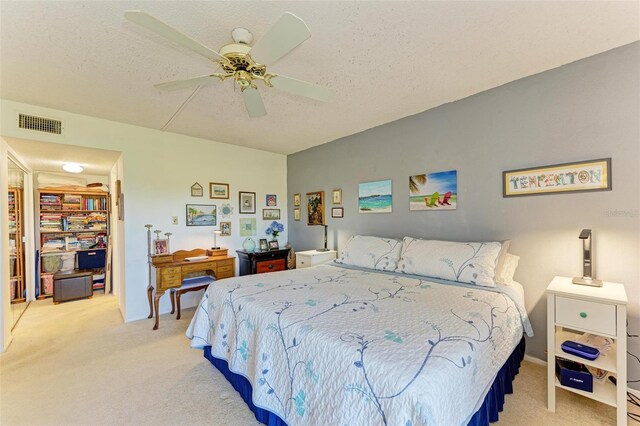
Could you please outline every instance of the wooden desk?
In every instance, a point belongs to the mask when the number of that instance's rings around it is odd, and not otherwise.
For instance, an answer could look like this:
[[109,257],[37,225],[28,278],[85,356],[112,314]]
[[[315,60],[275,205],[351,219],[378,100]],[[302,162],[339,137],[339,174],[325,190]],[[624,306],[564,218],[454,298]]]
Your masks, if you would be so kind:
[[206,259],[195,261],[184,260],[189,257],[202,256],[206,255],[206,251],[202,249],[195,249],[188,251],[183,250],[174,252],[172,255],[158,255],[150,257],[152,264],[156,269],[156,280],[155,295],[153,295],[154,288],[150,284],[147,289],[150,312],[148,318],[152,318],[155,311],[155,321],[153,330],[157,330],[159,325],[159,301],[166,291],[170,289],[176,289],[182,286],[183,280],[191,274],[199,272],[205,272],[210,275],[214,276],[216,280],[235,276],[235,258],[227,255],[227,250],[217,250],[214,256],[208,256]]

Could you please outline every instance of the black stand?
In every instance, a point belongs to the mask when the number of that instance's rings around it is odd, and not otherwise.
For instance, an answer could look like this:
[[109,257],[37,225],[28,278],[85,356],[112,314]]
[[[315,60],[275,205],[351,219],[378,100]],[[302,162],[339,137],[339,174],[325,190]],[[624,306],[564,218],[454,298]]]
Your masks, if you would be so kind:
[[327,247],[327,231],[328,225],[320,224],[322,225],[319,225],[324,227],[324,248],[318,249],[316,250],[319,252],[325,252],[330,250]]

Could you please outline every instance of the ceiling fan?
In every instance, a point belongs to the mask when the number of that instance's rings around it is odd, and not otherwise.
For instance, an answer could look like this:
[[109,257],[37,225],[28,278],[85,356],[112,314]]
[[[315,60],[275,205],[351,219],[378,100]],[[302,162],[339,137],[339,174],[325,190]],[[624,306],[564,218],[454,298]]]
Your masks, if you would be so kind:
[[252,46],[253,34],[245,28],[235,28],[231,34],[234,42],[223,46],[216,52],[143,11],[125,11],[125,18],[171,41],[189,49],[209,59],[221,67],[222,72],[181,80],[166,82],[154,86],[161,90],[177,90],[212,84],[230,78],[238,85],[248,113],[250,117],[264,116],[266,111],[256,83],[259,79],[266,87],[279,89],[297,95],[325,102],[331,98],[333,91],[329,88],[267,71],[267,66],[275,63],[311,36],[309,29],[301,19],[289,12],[284,13],[261,39]]

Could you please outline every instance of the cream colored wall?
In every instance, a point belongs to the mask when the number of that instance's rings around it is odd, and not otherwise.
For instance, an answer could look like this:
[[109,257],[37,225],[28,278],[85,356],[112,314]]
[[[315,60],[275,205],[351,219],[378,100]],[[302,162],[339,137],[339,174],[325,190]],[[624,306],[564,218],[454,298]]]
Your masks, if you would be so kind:
[[[144,225],[148,223],[165,232],[171,232],[171,250],[213,246],[213,227],[185,227],[185,204],[216,204],[219,209],[223,201],[230,203],[234,209],[234,215],[229,219],[232,223],[232,237],[220,237],[218,244],[228,248],[233,255],[241,246],[243,238],[239,237],[239,217],[256,217],[258,225],[258,238],[265,237],[264,230],[270,221],[261,221],[261,209],[265,207],[265,194],[271,193],[277,194],[282,219],[287,216],[286,182],[286,157],[282,155],[165,132],[6,100],[0,100],[1,121],[0,130],[2,136],[122,151],[123,191],[125,195],[124,242],[124,268],[125,280],[122,309],[127,322],[148,316],[148,306],[145,289],[147,285],[146,232]],[[65,120],[65,136],[50,135],[18,129],[15,123],[17,111]],[[238,191],[257,192],[257,210],[255,215],[238,215]],[[209,200],[208,195],[208,182],[230,183],[230,200]],[[192,199],[189,187],[197,181],[205,188],[205,197]],[[167,312],[169,307],[168,297],[164,297],[160,311]],[[179,216],[179,225],[170,225],[170,216]],[[279,239],[282,245],[288,240],[286,229]],[[194,297],[185,299],[186,304],[195,302]]]

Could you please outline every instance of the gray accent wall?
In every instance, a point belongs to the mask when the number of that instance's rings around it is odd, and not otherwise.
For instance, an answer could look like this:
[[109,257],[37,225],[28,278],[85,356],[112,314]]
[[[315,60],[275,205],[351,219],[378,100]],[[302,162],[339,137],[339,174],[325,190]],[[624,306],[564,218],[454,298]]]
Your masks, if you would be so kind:
[[[288,203],[296,192],[303,195],[302,221],[293,221],[293,208],[288,211],[289,239],[297,251],[322,247],[322,227],[306,226],[304,193],[325,190],[329,245],[340,250],[351,235],[358,234],[401,238],[406,235],[418,237],[459,241],[512,240],[511,252],[522,257],[515,277],[525,288],[526,304],[536,335],[527,342],[529,355],[543,359],[546,345],[546,287],[555,275],[576,276],[581,273],[581,243],[578,236],[582,228],[593,228],[596,277],[625,284],[630,302],[630,331],[640,335],[640,214],[640,42],[637,42],[390,123],[288,156]],[[502,171],[600,158],[612,157],[613,191],[502,198]],[[452,170],[458,171],[458,208],[454,211],[409,211],[409,175]],[[358,183],[392,178],[393,184],[393,212],[388,214],[359,214],[357,210]],[[344,219],[330,218],[331,190],[342,188]],[[629,357],[630,379],[640,380],[640,363]],[[640,338],[629,338],[630,351],[640,354]],[[358,120],[358,111],[353,111],[352,120]]]

